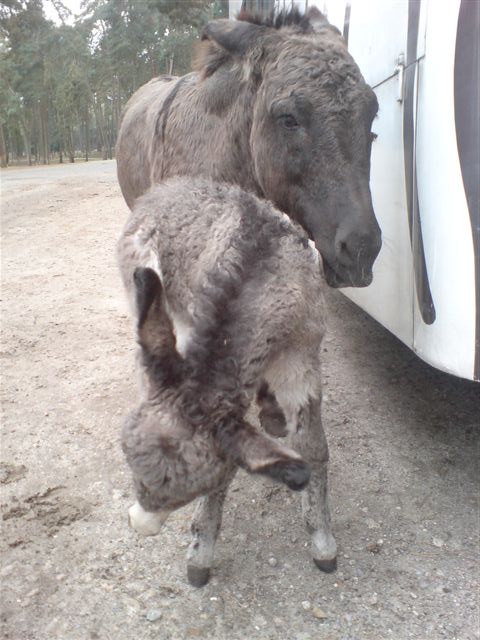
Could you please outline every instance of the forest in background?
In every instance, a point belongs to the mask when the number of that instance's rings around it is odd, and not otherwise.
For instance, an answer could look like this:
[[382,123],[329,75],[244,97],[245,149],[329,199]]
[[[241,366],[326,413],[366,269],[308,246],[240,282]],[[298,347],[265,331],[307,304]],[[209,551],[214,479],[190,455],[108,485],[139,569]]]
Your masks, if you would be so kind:
[[[25,163],[74,162],[76,158],[113,158],[119,121],[124,104],[137,88],[152,78],[163,73],[182,75],[190,70],[192,47],[204,24],[212,18],[228,17],[228,0],[86,0],[82,1],[81,12],[72,25],[68,24],[71,13],[60,0],[3,0],[0,6],[0,166]],[[54,7],[59,19],[55,22],[46,18],[44,8],[46,1]]]

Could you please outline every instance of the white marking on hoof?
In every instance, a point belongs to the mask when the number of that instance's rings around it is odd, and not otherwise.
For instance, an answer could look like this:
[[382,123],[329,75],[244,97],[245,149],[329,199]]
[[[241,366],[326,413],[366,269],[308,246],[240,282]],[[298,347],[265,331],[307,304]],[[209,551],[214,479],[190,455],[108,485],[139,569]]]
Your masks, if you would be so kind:
[[318,530],[311,535],[311,549],[313,558],[318,561],[333,560],[337,554],[337,545],[333,535],[329,532],[325,533],[323,530]]
[[128,512],[129,516],[129,525],[133,528],[140,534],[144,536],[149,536],[158,534],[171,511],[167,510],[163,510],[156,512],[146,512],[138,502],[131,506]]

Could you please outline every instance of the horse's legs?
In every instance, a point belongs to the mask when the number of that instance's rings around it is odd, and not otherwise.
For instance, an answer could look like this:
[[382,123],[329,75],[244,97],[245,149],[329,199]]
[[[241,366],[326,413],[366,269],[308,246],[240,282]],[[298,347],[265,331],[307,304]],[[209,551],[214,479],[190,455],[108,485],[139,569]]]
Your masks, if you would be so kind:
[[302,509],[307,528],[311,536],[311,549],[314,561],[318,568],[326,572],[333,572],[336,568],[337,545],[331,531],[328,501],[328,481],[327,477],[328,461],[328,446],[321,420],[321,398],[311,399],[309,403],[300,410],[296,430],[293,436],[294,447],[311,466],[312,471],[309,484],[302,493]]
[[191,524],[192,539],[187,554],[187,575],[191,586],[202,587],[208,582],[210,575],[210,569],[213,563],[215,545],[221,526],[223,505],[229,485],[235,474],[234,470],[228,477],[222,487],[200,498],[196,507]]

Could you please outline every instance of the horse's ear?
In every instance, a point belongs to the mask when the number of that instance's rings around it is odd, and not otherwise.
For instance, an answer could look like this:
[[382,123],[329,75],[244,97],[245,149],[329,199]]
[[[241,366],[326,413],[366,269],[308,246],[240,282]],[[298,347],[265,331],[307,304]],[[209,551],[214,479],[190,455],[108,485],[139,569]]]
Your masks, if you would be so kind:
[[135,268],[134,278],[138,324],[137,325],[138,339],[141,346],[148,355],[163,358],[176,354],[175,345],[175,338],[172,325],[165,308],[165,302],[162,285],[158,276],[151,268]]
[[248,49],[255,44],[256,40],[264,33],[264,29],[258,25],[243,21],[237,21],[225,19],[218,19],[207,23],[202,34],[202,40],[208,40],[216,44],[228,52],[233,55],[241,56],[245,54]]
[[310,468],[298,453],[255,429],[247,423],[242,421],[234,424],[226,424],[219,427],[216,435],[217,441],[224,452],[235,460],[237,464],[248,472],[265,475],[276,481],[284,483],[292,490],[302,490],[308,483],[310,476]]

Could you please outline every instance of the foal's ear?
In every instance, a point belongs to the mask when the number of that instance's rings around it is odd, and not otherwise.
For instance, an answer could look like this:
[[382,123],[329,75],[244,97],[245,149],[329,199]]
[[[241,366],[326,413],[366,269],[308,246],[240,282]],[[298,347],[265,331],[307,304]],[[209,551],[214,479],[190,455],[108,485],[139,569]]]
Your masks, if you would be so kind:
[[311,25],[315,28],[322,27],[330,25],[327,17],[315,6],[311,6],[307,12],[307,16]]
[[234,426],[227,426],[220,428],[217,434],[217,439],[223,451],[234,459],[237,464],[249,472],[262,474],[285,484],[292,490],[302,490],[308,483],[310,476],[310,466],[292,449],[285,446],[257,430],[247,423],[243,422]]
[[165,357],[175,353],[175,338],[172,325],[165,308],[165,299],[162,285],[158,276],[152,269],[140,267],[135,269],[134,278],[138,322],[137,327],[139,343],[149,354],[159,357]]
[[258,37],[264,33],[264,29],[258,25],[243,21],[237,21],[225,19],[218,19],[213,21],[208,22],[202,33],[202,40],[209,40],[215,43],[230,53],[236,55],[241,56],[254,44]]
[[342,35],[340,31],[333,25],[329,21],[326,15],[321,12],[317,7],[311,6],[308,11],[307,14],[308,19],[311,26],[315,32],[321,32],[327,29],[337,35]]

